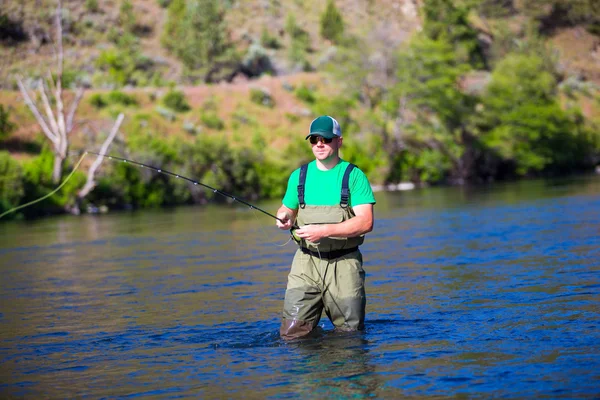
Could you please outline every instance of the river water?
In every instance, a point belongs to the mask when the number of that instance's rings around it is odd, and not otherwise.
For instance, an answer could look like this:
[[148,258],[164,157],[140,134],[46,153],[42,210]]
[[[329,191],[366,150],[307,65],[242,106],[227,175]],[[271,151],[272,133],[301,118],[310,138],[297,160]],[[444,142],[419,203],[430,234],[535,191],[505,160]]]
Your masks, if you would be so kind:
[[[335,398],[493,398],[600,398],[600,176],[557,181],[533,181],[474,188],[428,188],[409,192],[377,193],[375,228],[363,245],[368,295],[366,330],[358,334],[337,334],[324,316],[317,336],[289,344],[278,339],[279,320],[289,265],[295,247],[265,214],[236,206],[214,206],[90,216],[50,218],[32,222],[0,222],[0,398]],[[262,203],[262,207],[274,213],[278,203]]]

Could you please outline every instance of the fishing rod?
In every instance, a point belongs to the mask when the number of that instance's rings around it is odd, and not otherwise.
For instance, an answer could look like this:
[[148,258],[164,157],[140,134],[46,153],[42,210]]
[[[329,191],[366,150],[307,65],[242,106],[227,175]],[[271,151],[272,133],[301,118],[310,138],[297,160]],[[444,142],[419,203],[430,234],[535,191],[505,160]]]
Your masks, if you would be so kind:
[[91,151],[86,151],[86,153],[92,154],[112,160],[117,160],[153,170],[159,173],[172,176],[176,178],[185,180],[195,185],[199,185],[211,190],[216,193],[245,205],[252,209],[259,211],[283,223],[284,221],[272,214],[240,198],[208,185],[197,181],[179,174],[145,164],[132,160],[110,155],[103,154]]
[[173,176],[173,177],[185,180],[195,185],[199,185],[211,190],[216,193],[245,205],[252,209],[259,211],[283,223],[284,221],[272,214],[240,198],[213,187],[176,173],[128,159],[123,158],[111,155],[108,155],[91,151],[85,151],[77,163],[75,167],[64,181],[55,189],[49,193],[35,200],[6,211],[0,214],[0,219],[6,215],[39,202],[51,196],[60,190],[74,174],[87,154],[93,154],[111,160],[116,160],[135,165],[155,171],[162,174]]

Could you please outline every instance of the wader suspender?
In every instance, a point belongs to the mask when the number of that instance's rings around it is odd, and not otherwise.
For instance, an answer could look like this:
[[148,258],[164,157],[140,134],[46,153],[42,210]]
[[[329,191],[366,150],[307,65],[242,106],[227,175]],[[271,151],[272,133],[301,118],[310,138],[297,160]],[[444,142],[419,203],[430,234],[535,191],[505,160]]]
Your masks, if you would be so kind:
[[[341,195],[340,206],[343,208],[347,208],[349,199],[349,178],[351,171],[355,168],[355,164],[349,163],[345,171],[342,182]],[[305,164],[300,167],[299,183],[297,188],[298,194],[299,207],[304,209],[306,204],[304,200],[305,194],[305,186],[308,164]]]

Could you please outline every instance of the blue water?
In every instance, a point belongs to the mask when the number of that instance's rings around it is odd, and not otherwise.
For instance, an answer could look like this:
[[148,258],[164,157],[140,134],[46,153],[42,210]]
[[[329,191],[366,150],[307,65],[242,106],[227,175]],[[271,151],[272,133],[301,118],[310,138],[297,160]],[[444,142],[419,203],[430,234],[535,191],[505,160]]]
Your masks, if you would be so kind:
[[278,339],[279,318],[293,246],[266,216],[240,208],[188,208],[166,211],[55,218],[27,223],[0,223],[0,397],[26,398],[402,398],[600,398],[600,176],[560,182],[531,182],[472,189],[448,188],[377,194],[376,223],[363,248],[367,276],[368,314],[364,333],[336,334],[325,317],[315,337],[289,344]]

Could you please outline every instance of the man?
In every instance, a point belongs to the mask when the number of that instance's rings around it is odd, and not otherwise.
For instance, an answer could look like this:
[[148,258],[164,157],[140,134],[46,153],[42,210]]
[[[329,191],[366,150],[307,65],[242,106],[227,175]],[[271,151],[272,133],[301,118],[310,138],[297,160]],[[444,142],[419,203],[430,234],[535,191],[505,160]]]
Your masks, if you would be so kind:
[[331,116],[320,116],[311,122],[308,137],[315,160],[293,172],[289,179],[286,193],[277,214],[277,227],[287,230],[299,226],[292,232],[300,247],[294,256],[286,290],[280,334],[283,339],[293,339],[307,335],[316,327],[324,310],[337,330],[348,331],[360,330],[364,328],[366,298],[364,287],[365,274],[362,265],[362,256],[357,246],[362,244],[364,235],[373,229],[373,214],[374,196],[367,178],[361,170],[341,159],[339,153],[343,139],[339,123]]

